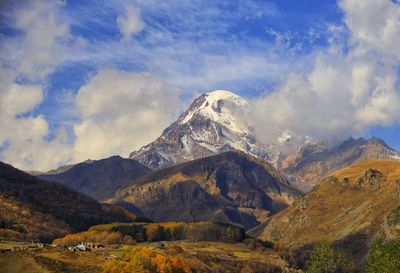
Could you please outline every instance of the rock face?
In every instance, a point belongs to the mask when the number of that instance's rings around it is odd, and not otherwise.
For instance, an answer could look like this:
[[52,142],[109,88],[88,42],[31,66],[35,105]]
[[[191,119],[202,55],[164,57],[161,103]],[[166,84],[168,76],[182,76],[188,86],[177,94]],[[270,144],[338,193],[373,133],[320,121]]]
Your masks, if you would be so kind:
[[106,223],[121,221],[133,221],[135,216],[119,207],[101,204],[95,200],[83,194],[57,183],[44,181],[32,176],[1,162],[0,163],[0,239],[11,240],[38,240],[48,242],[55,238],[71,232],[75,232],[84,230],[95,224]]
[[270,213],[275,213],[293,202],[301,193],[289,184],[283,175],[270,164],[252,157],[242,152],[226,152],[217,155],[180,164],[176,166],[155,171],[141,177],[134,181],[131,186],[121,190],[116,195],[115,202],[123,202],[132,204],[141,210],[145,216],[155,221],[203,221],[212,220],[241,225],[247,229],[257,224],[259,219],[264,219]]
[[324,178],[328,174],[357,162],[370,159],[400,158],[400,154],[396,151],[387,145],[379,138],[374,138],[366,139],[362,138],[356,139],[350,138],[350,139],[333,148],[329,149],[322,144],[312,143],[299,146],[295,151],[284,156],[281,161],[280,166],[283,172],[299,180],[304,184],[315,185]]
[[177,120],[164,130],[161,136],[153,142],[137,151],[131,153],[130,158],[134,159],[153,169],[157,169],[170,166],[195,159],[237,149],[262,158],[266,158],[267,154],[256,141],[252,131],[243,119],[243,116],[246,111],[248,106],[248,102],[239,96],[231,92],[222,90],[218,90],[200,96],[190,105],[189,109],[180,116]]
[[86,194],[98,200],[105,200],[113,197],[118,189],[128,186],[130,182],[142,175],[150,172],[150,169],[135,160],[125,159],[118,156],[114,156],[109,158],[92,161],[87,161],[73,165],[63,167],[45,174],[38,175],[39,178],[51,181],[55,181],[61,183]]
[[365,246],[372,237],[379,235],[389,238],[398,238],[400,227],[399,207],[400,201],[400,184],[398,183],[400,176],[400,161],[394,160],[367,160],[350,166],[334,173],[326,178],[311,192],[296,201],[289,207],[273,217],[261,226],[250,231],[250,234],[264,240],[268,240],[274,243],[288,247],[297,248],[325,240],[338,241],[348,241],[348,247],[358,247],[351,241],[355,238],[363,238],[359,243],[359,248],[369,249]]

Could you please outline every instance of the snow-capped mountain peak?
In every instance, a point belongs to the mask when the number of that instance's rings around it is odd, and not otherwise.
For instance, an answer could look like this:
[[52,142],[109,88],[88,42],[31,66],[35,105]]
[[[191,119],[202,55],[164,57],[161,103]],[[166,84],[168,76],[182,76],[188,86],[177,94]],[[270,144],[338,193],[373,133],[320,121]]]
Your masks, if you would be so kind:
[[185,113],[178,119],[178,123],[185,124],[196,118],[203,117],[201,118],[209,119],[226,127],[233,131],[238,132],[248,133],[248,127],[242,118],[247,109],[248,103],[245,99],[229,91],[223,90],[216,90],[202,95],[196,99]]
[[204,93],[194,100],[190,106],[178,119],[178,120],[165,129],[160,137],[152,143],[135,152],[131,153],[130,157],[139,161],[152,168],[159,168],[194,159],[219,153],[223,151],[238,149],[252,154],[256,154],[255,138],[251,130],[244,119],[245,113],[248,108],[248,102],[243,98],[229,91],[223,90],[218,90],[207,93]]

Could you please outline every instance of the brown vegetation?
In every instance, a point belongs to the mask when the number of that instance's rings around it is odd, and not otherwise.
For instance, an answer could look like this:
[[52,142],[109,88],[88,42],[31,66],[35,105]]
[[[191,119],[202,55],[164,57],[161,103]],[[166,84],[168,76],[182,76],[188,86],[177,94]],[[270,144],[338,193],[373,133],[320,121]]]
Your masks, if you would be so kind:
[[127,251],[121,261],[117,261],[114,259],[109,260],[104,266],[103,273],[114,273],[118,272],[125,273],[123,272],[152,273],[192,273],[189,263],[182,259],[177,257],[163,255],[156,252],[151,249],[152,248],[141,246],[136,246],[138,247],[133,247]]
[[70,232],[84,230],[95,224],[117,221],[133,221],[136,217],[123,209],[112,205],[102,205],[95,200],[87,196],[62,185],[56,183],[44,181],[16,169],[9,165],[0,162],[0,199],[2,206],[0,206],[0,238],[11,240],[27,240],[50,241],[57,237]]

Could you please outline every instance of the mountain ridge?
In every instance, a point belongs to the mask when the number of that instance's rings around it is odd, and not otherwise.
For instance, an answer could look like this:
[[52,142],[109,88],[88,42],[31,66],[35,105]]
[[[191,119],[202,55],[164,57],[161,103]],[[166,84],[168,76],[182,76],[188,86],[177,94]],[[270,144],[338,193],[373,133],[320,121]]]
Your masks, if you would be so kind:
[[113,197],[116,191],[120,188],[129,185],[130,182],[140,176],[150,172],[149,168],[134,160],[130,159],[125,159],[119,156],[112,156],[107,158],[98,160],[89,160],[65,167],[61,167],[57,169],[44,174],[39,174],[38,177],[45,180],[58,182],[88,195],[99,200],[106,200]]
[[[284,176],[270,164],[240,151],[231,151],[183,163],[155,171],[140,177],[132,182],[132,186],[119,190],[116,195],[114,202],[124,202],[131,203],[142,210],[145,216],[156,221],[194,221],[231,219],[238,220],[238,224],[248,228],[255,225],[258,220],[268,217],[268,214],[276,212],[288,205],[302,193],[292,186]],[[248,219],[247,223],[242,219]]]

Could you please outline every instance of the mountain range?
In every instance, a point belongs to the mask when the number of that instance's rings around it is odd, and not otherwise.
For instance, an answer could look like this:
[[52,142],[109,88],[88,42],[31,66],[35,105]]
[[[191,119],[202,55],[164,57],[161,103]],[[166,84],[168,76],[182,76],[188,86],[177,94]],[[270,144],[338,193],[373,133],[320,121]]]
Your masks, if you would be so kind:
[[370,159],[399,158],[399,153],[377,138],[363,139],[348,139],[333,147],[326,146],[322,142],[307,136],[296,136],[288,131],[283,131],[281,137],[275,142],[268,145],[261,144],[257,139],[256,135],[244,118],[250,104],[245,99],[229,91],[219,90],[200,95],[179,118],[163,131],[162,135],[153,142],[132,153],[128,160],[117,156],[95,161],[90,160],[73,165],[64,166],[44,174],[39,174],[40,178],[61,183],[97,199],[117,204],[140,216],[145,216],[155,221],[185,221],[212,220],[239,225],[247,229],[265,221],[289,205],[304,192],[312,190],[326,175],[359,161]]
[[368,159],[391,158],[400,158],[400,153],[396,151],[377,138],[366,139],[362,138],[356,139],[350,138],[332,147],[326,145],[321,141],[308,136],[297,136],[287,130],[282,131],[282,135],[274,142],[266,145],[258,141],[253,129],[244,118],[250,106],[247,100],[231,92],[222,89],[200,95],[179,118],[163,131],[161,135],[153,142],[130,154],[130,158],[138,161],[152,169],[158,169],[168,167],[180,163],[227,151],[238,150],[243,151],[251,155],[268,161],[289,176],[292,182],[304,190],[309,190],[327,174],[358,161]]

